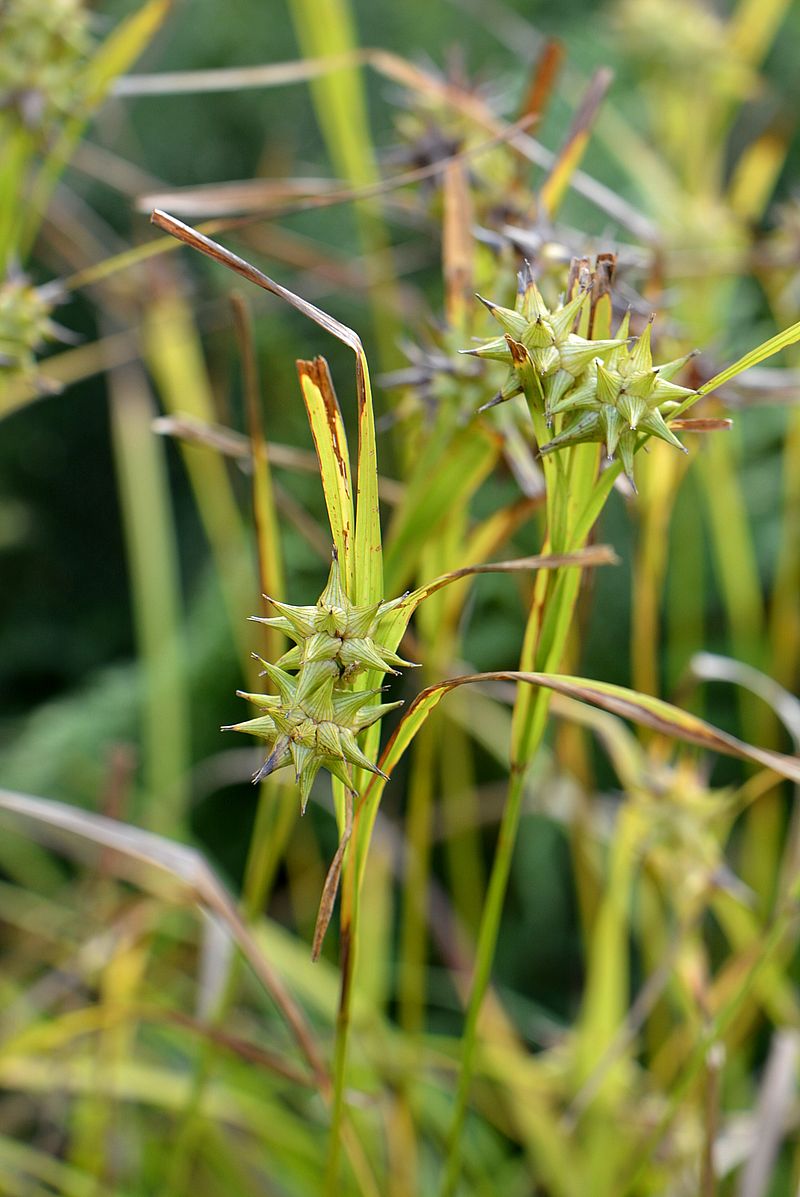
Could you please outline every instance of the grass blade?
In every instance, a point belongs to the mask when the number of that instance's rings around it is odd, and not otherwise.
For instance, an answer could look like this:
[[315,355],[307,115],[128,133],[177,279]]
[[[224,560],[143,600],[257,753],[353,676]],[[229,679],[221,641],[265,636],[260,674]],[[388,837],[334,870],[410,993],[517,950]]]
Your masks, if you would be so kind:
[[[782,331],[750,351],[698,388],[697,397],[709,394],[744,371],[759,364],[768,358],[800,341],[800,321]],[[696,401],[696,397],[690,397],[674,414],[678,416],[689,406]]]
[[356,604],[367,604],[384,598],[382,545],[378,489],[378,467],[374,415],[368,367],[365,354],[360,344],[356,354],[356,369],[358,408],[358,452],[353,599]]
[[593,125],[614,75],[608,68],[601,68],[594,74],[568,132],[564,144],[558,154],[540,191],[539,202],[546,216],[552,218],[560,205],[587,147]]
[[152,830],[176,837],[183,833],[188,797],[187,784],[190,755],[190,728],[181,631],[181,600],[177,550],[163,446],[152,434],[151,426],[155,408],[142,370],[134,365],[109,372],[112,433],[140,653],[145,673],[143,723],[145,782],[150,798],[147,809],[153,819]]
[[241,918],[231,897],[201,854],[192,848],[143,830],[94,813],[76,809],[62,803],[0,789],[0,810],[15,817],[34,837],[63,850],[74,849],[75,844],[113,851],[117,871],[138,884],[155,885],[164,893],[164,880],[168,883],[166,892],[173,900],[198,902],[225,924],[258,978],[283,1015],[323,1092],[328,1090],[327,1074],[304,1016]]
[[[431,712],[449,691],[459,686],[499,680],[525,683],[548,689],[607,711],[654,730],[669,738],[692,744],[716,753],[754,762],[792,781],[800,782],[800,757],[790,756],[748,744],[697,717],[663,700],[612,684],[572,676],[520,671],[495,671],[453,678],[425,689],[418,695],[405,713],[381,758],[380,766],[389,776]],[[367,793],[382,789],[386,781],[376,777]]]
[[298,361],[297,367],[307,414],[316,450],[330,527],[349,595],[353,593],[353,558],[354,510],[348,445],[342,414],[325,358],[318,357],[312,361]]
[[88,118],[104,99],[114,79],[128,69],[143,51],[163,22],[171,7],[172,0],[147,0],[140,9],[125,20],[114,30],[95,54],[86,71],[84,79],[85,96],[83,113],[66,124],[35,178],[25,208],[27,218],[21,241],[21,252],[24,257],[33,245],[40,224],[57,183],[85,130]]

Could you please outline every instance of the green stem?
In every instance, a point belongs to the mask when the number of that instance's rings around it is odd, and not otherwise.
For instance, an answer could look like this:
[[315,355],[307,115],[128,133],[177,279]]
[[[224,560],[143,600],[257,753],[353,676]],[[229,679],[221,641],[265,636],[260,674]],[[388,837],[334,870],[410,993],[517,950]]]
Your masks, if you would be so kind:
[[410,1035],[419,1035],[423,1029],[425,1000],[425,962],[427,942],[427,902],[432,842],[431,838],[437,746],[441,736],[441,719],[430,718],[415,740],[406,821],[406,849],[405,892],[400,949],[401,972],[399,980],[400,1023]]
[[[340,935],[340,957],[341,979],[340,998],[336,1024],[332,1082],[333,1086],[331,1121],[324,1193],[326,1197],[336,1197],[341,1189],[339,1178],[340,1152],[344,1119],[344,1097],[351,1012],[351,1003],[355,971],[358,924],[359,890],[357,864],[352,848],[348,848],[343,868],[341,902]],[[354,839],[358,836],[356,824]]]
[[[452,1122],[448,1137],[445,1169],[440,1197],[454,1197],[460,1171],[460,1146],[475,1063],[479,1017],[490,980],[522,806],[527,769],[541,745],[546,728],[550,701],[550,692],[520,686],[515,703],[512,734],[512,770],[479,931],[475,967],[462,1040],[461,1066]],[[620,469],[613,467],[596,479],[597,453],[582,445],[571,453],[566,469],[548,470],[548,485],[554,485],[548,504],[548,528],[556,531],[560,544],[549,541],[553,551],[584,546]],[[556,671],[562,657],[579,592],[580,578],[576,570],[541,571],[537,577],[521,655],[520,669]],[[536,422],[543,422],[531,403]]]
[[153,829],[164,835],[182,839],[185,828],[189,751],[189,720],[181,635],[181,600],[177,564],[178,555],[171,509],[164,448],[151,431],[155,408],[142,371],[133,365],[110,374],[110,409],[115,460],[125,534],[139,652],[145,679],[142,718],[145,787],[154,800],[149,805]]
[[488,988],[519,822],[524,789],[525,771],[513,767],[478,937],[475,968],[462,1041],[462,1060],[455,1102],[455,1109],[447,1141],[448,1154],[444,1179],[441,1189],[441,1197],[452,1197],[457,1186],[461,1166],[460,1143],[465,1120],[474,1066],[478,1021],[484,996]]

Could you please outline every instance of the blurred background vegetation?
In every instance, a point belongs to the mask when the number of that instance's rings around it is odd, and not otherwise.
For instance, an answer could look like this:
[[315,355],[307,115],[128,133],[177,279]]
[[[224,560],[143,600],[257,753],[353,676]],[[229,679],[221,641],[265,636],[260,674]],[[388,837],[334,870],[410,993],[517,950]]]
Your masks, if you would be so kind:
[[[240,357],[229,292],[245,285],[185,249],[137,260],[104,276],[101,263],[155,240],[149,210],[162,206],[192,223],[243,210],[229,192],[207,193],[210,184],[263,179],[269,216],[217,236],[280,281],[359,331],[372,366],[382,473],[392,480],[409,475],[408,448],[399,432],[410,388],[384,387],[442,322],[441,196],[436,178],[386,195],[377,208],[340,203],[302,208],[299,196],[422,166],[488,135],[369,66],[356,76],[364,81],[370,138],[347,142],[326,97],[304,82],[187,94],[137,94],[109,76],[282,64],[353,45],[380,47],[448,80],[514,121],[553,38],[564,53],[559,78],[533,131],[537,141],[556,151],[563,143],[593,72],[605,66],[614,74],[579,166],[654,226],[650,243],[571,187],[551,218],[531,222],[546,263],[548,245],[586,256],[617,248],[621,263],[620,300],[665,313],[665,338],[678,349],[702,346],[699,382],[800,316],[800,7],[777,3],[178,0],[155,15],[139,49],[110,72],[29,239],[8,237],[8,270],[56,300],[37,361],[9,371],[0,411],[0,785],[95,811],[197,846],[235,894],[245,891],[258,799],[249,777],[260,759],[218,726],[241,718],[249,613],[261,613],[249,508],[250,475],[236,461],[151,431],[152,420],[182,413],[247,433]],[[118,996],[194,1016],[199,962],[226,971],[191,917],[110,879],[114,870],[100,852],[88,870],[34,845],[20,828],[2,831],[0,902],[7,966],[1,992],[13,1048],[5,1075],[0,1058],[0,1190],[37,1194],[322,1192],[312,1147],[326,1120],[241,1043],[289,1051],[253,982],[241,980],[224,1027],[238,1043],[215,1051],[199,1027],[220,995],[212,981],[191,1033],[177,1023],[73,1025],[59,1018]],[[724,1097],[713,1091],[713,1060],[692,1103],[716,1102],[717,1178],[703,1171],[703,1115],[680,1122],[646,1177],[635,1165],[661,1106],[618,1169],[595,1170],[601,1137],[568,1176],[570,1103],[583,1089],[559,1073],[565,1030],[578,1024],[586,980],[592,893],[575,884],[575,828],[592,808],[594,849],[625,792],[633,793],[604,742],[577,732],[562,709],[526,797],[493,978],[516,1035],[524,1045],[549,1051],[541,1087],[521,1083],[500,1113],[487,1095],[506,1067],[500,1030],[465,1150],[464,1193],[741,1193],[743,1197],[800,1192],[800,1156],[789,1139],[800,1117],[796,1092],[784,1090],[778,1117],[788,1131],[761,1188],[740,1169],[754,1146],[764,1065],[798,1056],[795,941],[784,943],[731,1045]],[[569,670],[679,701],[742,738],[788,752],[793,742],[768,705],[720,682],[686,683],[689,660],[701,650],[735,658],[794,691],[799,663],[800,424],[798,374],[792,351],[708,402],[702,414],[733,414],[732,432],[691,437],[689,468],[660,466],[639,483],[640,500],[616,491],[597,537],[613,545],[622,562],[594,572]],[[701,859],[719,883],[727,913],[710,901],[698,917],[645,890],[633,903],[621,953],[631,965],[630,994],[683,952],[680,977],[647,1018],[642,1067],[674,1113],[682,1101],[664,1054],[675,1043],[664,1029],[683,1012],[690,1035],[701,1037],[714,1013],[705,987],[729,965],[731,986],[768,924],[790,839],[790,795],[774,789],[760,824],[734,819],[725,803],[755,776],[734,760],[676,762],[646,735],[624,751],[652,752],[646,775],[665,770],[647,799],[657,806],[674,786],[685,823],[665,832],[666,858],[652,864],[663,888],[682,887]],[[274,860],[267,913],[272,954],[309,1010],[325,1054],[335,1005],[335,934],[316,973],[306,970],[318,898],[337,832],[324,787],[302,821],[273,830],[282,858]],[[312,448],[294,360],[324,352],[354,437],[352,353],[274,299],[254,290],[251,305],[268,440],[306,451]],[[452,761],[454,794],[468,784],[477,799],[458,878],[457,834],[440,820],[433,826],[433,903],[452,895],[472,943],[499,817],[506,773],[490,712],[464,702],[472,780]],[[377,1191],[402,1194],[434,1192],[450,1079],[410,1104],[403,1097],[402,1050],[418,1051],[412,1027],[379,1086],[361,1057],[366,1107],[380,1092],[398,1098],[387,1115]],[[476,581],[443,674],[517,668],[528,584],[495,575]],[[329,536],[318,476],[275,460],[287,599],[313,603],[326,578]],[[58,100],[60,111],[24,113],[12,64],[0,64],[5,146],[0,208],[33,205],[13,121],[28,126],[32,160],[51,151],[75,109],[68,87],[85,99],[79,70]],[[461,1029],[458,971],[440,943],[426,953],[424,1048],[451,1078],[447,1041]],[[522,246],[493,240],[505,168],[497,166],[479,252],[497,256],[477,269],[495,300],[509,302]],[[397,921],[387,905],[372,997],[385,1025],[395,1025]],[[384,868],[400,870],[408,793],[404,765],[384,797]],[[89,11],[79,62],[143,10],[138,2],[97,2]],[[475,520],[519,496],[515,472],[503,461],[469,497]],[[119,1104],[102,1108],[104,1087],[69,1080],[72,1050],[119,1077]],[[605,1132],[651,1098],[646,1084],[604,1089]],[[521,522],[500,557],[541,551],[541,525]],[[546,173],[530,165],[509,171],[509,211]],[[536,1104],[557,1108],[563,1153],[547,1146],[550,1123]],[[701,939],[670,946],[684,918],[701,923]],[[397,1163],[415,1135],[418,1176]],[[475,407],[491,398],[497,379],[475,385]],[[342,1191],[369,1191],[354,1164]],[[744,48],[720,36],[740,20]],[[754,1119],[736,1140],[735,1113]],[[449,786],[445,752],[436,797]],[[114,927],[115,945],[103,948],[103,926]],[[203,1097],[203,1067],[218,1087]],[[55,19],[46,2],[33,19]]]

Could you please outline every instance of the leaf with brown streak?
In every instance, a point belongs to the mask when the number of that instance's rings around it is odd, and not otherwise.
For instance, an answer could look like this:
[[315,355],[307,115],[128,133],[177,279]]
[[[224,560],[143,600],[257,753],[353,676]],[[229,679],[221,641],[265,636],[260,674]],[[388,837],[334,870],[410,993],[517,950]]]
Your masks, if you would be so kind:
[[341,411],[325,358],[318,357],[312,361],[297,361],[297,368],[306,409],[317,454],[327,510],[334,542],[346,581],[348,593],[352,592],[352,553],[354,513],[348,444]]

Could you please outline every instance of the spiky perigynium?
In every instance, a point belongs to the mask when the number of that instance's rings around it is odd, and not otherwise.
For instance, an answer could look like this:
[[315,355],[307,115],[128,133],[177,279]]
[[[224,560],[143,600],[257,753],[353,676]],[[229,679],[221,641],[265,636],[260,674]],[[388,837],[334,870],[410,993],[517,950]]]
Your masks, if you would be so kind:
[[605,362],[599,357],[591,361],[580,383],[550,407],[551,418],[561,412],[569,419],[558,435],[539,448],[542,455],[583,441],[603,443],[608,460],[618,456],[629,479],[633,485],[633,459],[643,437],[654,436],[685,452],[684,447],[665,422],[664,414],[676,408],[694,392],[671,381],[691,356],[690,354],[658,366],[653,365],[650,338],[652,320],[632,345],[628,346],[629,316],[625,315],[617,334],[620,344],[606,355]]
[[512,310],[481,299],[504,330],[504,335],[472,349],[461,351],[472,355],[501,361],[510,366],[509,376],[490,406],[508,399],[523,391],[527,374],[541,400],[544,412],[549,418],[554,406],[572,389],[593,358],[603,357],[625,343],[619,339],[589,340],[571,331],[590,300],[589,291],[582,291],[571,300],[552,311],[548,310],[527,264],[520,274],[516,308]]
[[382,692],[377,689],[353,691],[349,684],[360,672],[397,673],[395,666],[411,666],[380,641],[380,622],[402,599],[361,606],[353,605],[343,586],[338,560],[335,551],[328,582],[315,606],[295,606],[269,600],[279,612],[278,617],[252,619],[278,629],[296,643],[275,665],[257,658],[278,693],[270,696],[237,692],[263,711],[257,718],[223,728],[254,735],[272,744],[272,752],[252,780],[259,781],[286,764],[293,764],[304,811],[315,776],[323,767],[352,790],[348,764],[384,776],[359,746],[356,736],[402,703],[368,703]]
[[313,781],[321,768],[325,768],[352,790],[352,780],[346,767],[348,763],[385,777],[360,748],[355,737],[401,703],[397,702],[368,705],[381,690],[358,691],[338,690],[334,676],[329,676],[304,697],[299,695],[303,672],[295,678],[280,668],[261,660],[265,673],[279,691],[277,695],[238,693],[265,712],[258,717],[224,728],[257,736],[272,745],[272,751],[252,780],[259,781],[286,764],[293,764],[304,812]]
[[504,336],[465,352],[506,362],[511,368],[500,392],[486,407],[491,407],[524,391],[530,403],[535,403],[550,427],[559,415],[562,423],[553,438],[538,447],[542,455],[583,442],[604,443],[608,460],[618,456],[634,488],[633,455],[649,436],[655,436],[682,450],[682,446],[663,417],[694,392],[671,381],[692,354],[654,367],[650,343],[650,326],[630,345],[629,314],[624,317],[613,339],[589,340],[571,331],[591,297],[585,290],[551,313],[546,307],[527,267],[519,276],[517,310],[486,304],[505,330]]

